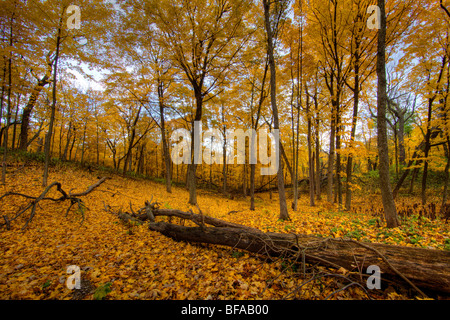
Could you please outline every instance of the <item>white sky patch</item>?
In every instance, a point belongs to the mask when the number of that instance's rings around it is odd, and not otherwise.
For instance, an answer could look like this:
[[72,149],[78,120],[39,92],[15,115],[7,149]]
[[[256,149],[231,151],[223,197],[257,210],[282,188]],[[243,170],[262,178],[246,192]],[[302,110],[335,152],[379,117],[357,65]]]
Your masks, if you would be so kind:
[[89,70],[89,72],[87,72],[87,68],[83,68],[86,72],[90,74],[95,80],[93,80],[81,74],[76,70],[70,68],[66,70],[76,77],[76,84],[84,89],[93,88],[91,89],[103,91],[105,89],[103,85],[99,82],[99,79],[102,78],[102,74],[100,72]]

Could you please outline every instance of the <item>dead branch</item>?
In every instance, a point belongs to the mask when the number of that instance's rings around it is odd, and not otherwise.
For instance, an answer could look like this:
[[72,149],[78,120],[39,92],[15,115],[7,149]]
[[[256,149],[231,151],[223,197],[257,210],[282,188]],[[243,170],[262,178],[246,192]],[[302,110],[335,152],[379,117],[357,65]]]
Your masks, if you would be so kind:
[[90,193],[94,190],[104,182],[108,179],[110,178],[108,177],[103,177],[94,184],[90,186],[84,191],[79,193],[69,194],[72,197],[79,197],[84,196]]
[[[13,218],[9,219],[5,216],[4,217],[5,223],[0,224],[0,226],[6,225],[9,230],[11,222],[17,219],[25,213],[29,211],[28,217],[22,229],[23,231],[33,219],[36,214],[36,207],[39,205],[40,201],[47,200],[58,202],[62,202],[68,200],[70,201],[70,205],[67,210],[65,216],[67,217],[68,214],[73,205],[78,204],[78,212],[82,214],[82,222],[84,219],[84,212],[86,208],[85,204],[80,198],[81,196],[85,196],[93,191],[109,177],[103,177],[98,181],[94,184],[88,187],[85,191],[78,193],[68,193],[63,190],[60,182],[54,182],[47,186],[41,194],[37,197],[15,192],[8,192],[1,196],[0,200],[9,196],[19,196],[23,197],[27,199],[32,199],[24,209],[19,210]],[[56,186],[56,190],[62,195],[58,198],[46,197],[47,193]]]

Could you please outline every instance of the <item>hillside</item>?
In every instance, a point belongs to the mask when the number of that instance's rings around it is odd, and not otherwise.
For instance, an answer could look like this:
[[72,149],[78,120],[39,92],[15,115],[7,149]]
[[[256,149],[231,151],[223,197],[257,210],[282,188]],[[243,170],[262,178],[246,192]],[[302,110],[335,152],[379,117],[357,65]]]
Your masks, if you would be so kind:
[[[87,208],[82,213],[74,208],[65,216],[69,204],[42,200],[37,208],[36,215],[23,232],[25,217],[12,221],[10,231],[3,225],[1,230],[0,299],[265,299],[325,299],[329,294],[331,299],[368,299],[367,295],[360,286],[353,285],[341,291],[342,286],[349,284],[355,275],[342,270],[328,270],[322,267],[309,265],[302,271],[299,264],[281,260],[269,262],[244,252],[224,247],[209,245],[196,245],[175,241],[149,229],[144,226],[126,226],[117,217],[104,210],[106,204],[117,210],[130,211],[130,205],[136,210],[153,197],[163,207],[197,211],[196,207],[187,206],[188,191],[173,186],[171,195],[166,192],[164,185],[142,179],[133,179],[112,174],[110,179],[82,198]],[[199,190],[199,206],[205,215],[257,228],[263,231],[291,232],[329,237],[352,237],[359,240],[449,250],[450,227],[442,220],[434,220],[415,214],[402,217],[402,227],[388,229],[378,225],[377,220],[382,218],[370,212],[371,201],[362,198],[356,199],[360,213],[343,212],[322,203],[313,208],[308,206],[306,197],[301,198],[298,212],[291,213],[291,221],[277,221],[277,200],[268,194],[259,194],[255,212],[248,210],[248,199],[233,200]],[[44,190],[41,186],[42,166],[38,163],[15,162],[10,166],[6,186],[2,186],[1,194],[12,191],[37,197]],[[65,191],[81,192],[97,181],[99,172],[91,173],[68,164],[60,164],[50,169],[49,181],[59,181]],[[368,290],[372,299],[399,299],[414,298],[415,294],[406,286],[385,285],[384,281],[382,290]],[[1,216],[13,217],[29,200],[19,196],[7,196],[0,200]],[[82,290],[71,290],[66,287],[68,265],[80,266]],[[332,274],[310,281],[313,270],[317,273]],[[47,197],[58,197],[57,191],[51,190]]]

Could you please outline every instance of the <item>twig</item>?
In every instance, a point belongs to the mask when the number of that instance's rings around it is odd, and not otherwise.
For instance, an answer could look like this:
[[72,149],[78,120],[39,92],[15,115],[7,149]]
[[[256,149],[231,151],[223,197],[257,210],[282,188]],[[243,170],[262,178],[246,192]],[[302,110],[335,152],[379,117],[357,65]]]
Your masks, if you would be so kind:
[[131,199],[129,202],[129,206],[132,214],[134,217],[136,214],[133,209],[132,206]]
[[343,290],[351,285],[357,285],[361,287],[364,291],[370,300],[372,300],[372,299],[366,289],[360,284],[351,280],[348,278],[342,275],[338,274],[327,273],[325,274],[320,274],[312,277],[306,281],[305,281],[298,286],[293,290],[288,293],[282,298],[283,300],[287,298],[290,295],[298,291],[305,285],[314,280],[320,279],[320,278],[324,277],[328,277],[330,276],[335,277],[342,278],[352,283],[350,283],[350,284],[328,295],[325,299],[328,299],[330,296]]
[[7,216],[5,215],[2,217],[4,218],[7,229],[8,230],[10,230],[10,223]]
[[366,289],[360,283],[354,282],[352,280],[352,282],[343,287],[339,289],[334,291],[327,296],[324,300],[328,300],[328,298],[329,298],[335,294],[339,292],[344,290],[353,285],[356,285],[363,289],[371,301],[372,299],[369,295]]
[[199,206],[198,205],[197,203],[196,205],[197,209],[198,209],[201,216],[201,227],[203,231],[205,226],[204,219],[204,215]]

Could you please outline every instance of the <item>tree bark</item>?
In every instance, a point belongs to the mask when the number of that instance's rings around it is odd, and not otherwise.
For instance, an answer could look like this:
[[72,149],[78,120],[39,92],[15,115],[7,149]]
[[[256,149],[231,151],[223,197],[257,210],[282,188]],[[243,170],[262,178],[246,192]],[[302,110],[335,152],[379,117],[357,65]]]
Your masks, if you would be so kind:
[[448,135],[447,137],[447,142],[444,146],[445,153],[447,160],[447,161],[444,172],[445,175],[444,184],[442,196],[441,213],[442,214],[444,213],[444,209],[447,202],[447,198],[449,179],[450,159],[450,139]]
[[140,105],[137,112],[136,116],[133,121],[131,125],[131,136],[129,139],[129,143],[126,154],[123,169],[123,174],[125,174],[129,168],[126,168],[131,165],[132,157],[132,150],[135,145],[134,141],[136,136],[136,130],[137,122],[139,121],[142,105]]
[[[226,195],[227,189],[227,162],[226,164],[227,156],[227,150],[226,146],[227,142],[226,137],[226,130],[224,127],[224,132],[225,132],[224,136],[223,151],[223,169],[222,167],[223,180],[222,191],[224,195]],[[254,184],[254,180],[253,178],[253,182]]]
[[[271,258],[278,257],[297,259],[301,262],[303,253],[307,263],[318,263],[330,267],[338,268],[342,267],[351,271],[365,270],[370,265],[378,265],[382,273],[382,277],[399,278],[400,274],[418,287],[444,293],[450,293],[450,252],[438,250],[407,247],[374,243],[368,244],[346,239],[322,238],[309,235],[281,233],[263,232],[257,229],[190,212],[172,209],[160,209],[154,204],[146,202],[146,206],[134,214],[113,212],[108,206],[107,211],[115,214],[121,219],[127,222],[140,224],[149,220],[149,229],[163,234],[177,241],[185,241],[193,243],[207,243],[227,246],[244,250]],[[189,227],[163,222],[155,222],[155,216],[170,216],[193,221],[199,227]],[[210,225],[214,227],[205,226]]]
[[157,79],[158,91],[159,108],[160,114],[160,126],[162,138],[163,152],[164,161],[165,167],[165,174],[166,192],[171,193],[172,176],[171,175],[171,162],[169,150],[169,145],[167,141],[167,135],[165,123],[165,116],[164,111],[165,107],[164,102],[164,86],[163,82],[159,79]]
[[16,142],[15,144],[16,138],[16,127],[18,123],[18,116],[19,106],[20,94],[18,94],[18,100],[16,105],[16,109],[14,118],[13,127],[13,134],[12,139],[11,148],[13,151],[16,147]]
[[397,140],[398,138],[398,156],[399,164],[403,166],[406,164],[406,159],[405,144],[404,140],[405,122],[405,114],[404,112],[400,112],[398,122],[399,126]]
[[51,155],[51,145],[53,129],[56,111],[57,95],[57,85],[57,72],[60,49],[62,29],[63,18],[62,17],[65,10],[65,6],[62,11],[61,16],[59,22],[56,41],[56,49],[53,68],[54,68],[53,74],[52,89],[52,98],[51,113],[48,132],[47,133],[45,139],[44,151],[45,155],[45,160],[43,178],[42,186],[45,187],[47,186],[48,173],[48,169]]
[[48,72],[40,79],[35,87],[31,93],[30,97],[27,104],[23,110],[22,115],[20,136],[20,140],[19,149],[26,150],[28,146],[28,137],[29,125],[31,113],[42,90],[47,84],[51,83],[50,77],[51,75],[53,64],[52,62],[48,62]]
[[[270,24],[270,2],[267,0],[263,0],[264,11],[265,19],[265,26],[267,37],[268,49],[270,72],[270,88],[271,104],[273,113],[274,121],[274,129],[277,130],[279,129],[279,125],[278,110],[276,100],[276,69],[274,57],[274,52],[272,34],[272,28]],[[286,200],[284,181],[282,166],[281,158],[278,163],[277,179],[280,209],[279,220],[286,220],[290,219],[288,212]],[[281,138],[278,146],[278,150],[281,150]]]
[[[10,51],[8,61],[8,88],[7,111],[7,119],[4,136],[3,146],[4,150],[3,150],[2,173],[2,184],[5,184],[6,180],[6,163],[7,159],[8,141],[8,133],[11,120],[11,111],[12,77],[12,51]],[[15,14],[15,10],[12,15],[10,20],[9,37],[9,45],[12,46],[13,42],[13,23]]]
[[[1,94],[0,99],[0,128],[2,128],[3,111],[3,107],[5,92],[6,84],[6,80],[7,64],[6,59],[4,62],[2,78],[3,79],[2,84]],[[2,145],[2,133],[0,133],[0,145]]]
[[[69,122],[69,126],[67,134],[66,143],[64,149],[64,151],[61,158],[62,161],[66,161],[67,160],[67,156],[69,149],[70,141],[72,137],[72,133],[73,127],[71,119]],[[61,126],[61,130],[62,132],[62,128]],[[60,140],[60,144],[61,146],[61,142]]]
[[[149,223],[149,230],[157,231],[175,240],[223,245],[273,257],[282,255],[294,258],[305,252],[305,262],[316,262],[335,267],[339,266],[349,270],[356,270],[355,261],[359,264],[360,268],[364,270],[371,265],[378,265],[384,276],[398,276],[392,270],[389,265],[382,261],[378,255],[353,241],[338,239],[323,239],[302,235],[271,233],[254,233],[238,228],[216,228],[186,227],[163,222]],[[390,264],[416,285],[422,288],[441,292],[450,293],[450,274],[447,269],[450,262],[450,253],[444,251],[376,244],[371,244],[370,247],[376,250],[389,259]]]
[[[292,179],[291,179],[293,186],[293,197],[292,208],[296,213],[298,209],[299,190],[298,185],[299,141],[300,129],[299,131],[300,119],[300,111],[302,103],[303,81],[303,6],[300,0],[299,7],[301,20],[299,28],[299,32],[298,39],[299,43],[297,47],[297,60],[296,85],[293,80],[292,88],[291,109],[291,116],[293,148],[293,171],[291,175]],[[309,134],[311,133],[310,121],[311,121],[310,115],[308,113],[308,148],[310,148],[311,138]],[[294,119],[294,93],[296,93],[296,116]],[[307,82],[305,80],[306,99],[309,99]],[[311,206],[314,204],[314,199],[310,199]],[[307,105],[309,109],[309,100],[307,100]],[[291,75],[293,72],[291,66]],[[309,157],[310,155],[310,149],[309,150]],[[310,175],[311,173],[311,167],[310,169]],[[290,59],[294,60],[293,57]]]
[[[315,201],[314,194],[315,188],[314,183],[315,185],[314,168],[314,163],[312,147],[312,120],[310,108],[309,95],[306,95],[306,105],[307,127],[307,140],[308,158],[308,162],[309,184],[310,206],[315,206]],[[295,179],[295,180],[297,184],[297,179]]]
[[314,98],[315,114],[315,131],[314,129],[315,135],[315,153],[316,171],[315,169],[316,175],[316,181],[315,185],[316,191],[316,198],[319,202],[321,199],[321,180],[322,172],[320,162],[320,135],[319,137],[320,121],[318,107],[317,94],[312,98]]
[[378,33],[377,69],[378,82],[377,89],[377,135],[378,143],[379,165],[380,186],[385,217],[388,228],[393,228],[399,226],[399,221],[390,182],[389,169],[389,159],[386,120],[386,106],[387,102],[386,81],[386,63],[385,59],[386,29],[385,0],[378,0],[378,5],[381,12],[381,27]]
[[[327,200],[329,203],[333,203],[333,174],[334,164],[335,142],[336,126],[335,115],[335,101],[333,98],[332,102],[332,106],[330,130],[330,134],[329,153],[328,157],[327,180]],[[333,85],[332,82],[333,82],[331,79],[331,85]]]
[[84,123],[83,134],[82,143],[81,160],[80,160],[82,167],[84,163],[85,146],[86,138],[86,132],[87,122]]
[[434,96],[429,98],[428,101],[427,124],[427,128],[425,136],[424,165],[422,180],[422,188],[421,193],[422,201],[422,205],[425,205],[427,200],[426,195],[426,189],[428,170],[428,159],[429,151],[431,147],[431,140],[432,132],[433,128],[431,127],[432,115],[433,104],[439,90],[439,85],[441,81],[444,69],[447,62],[447,56],[445,55],[442,59],[442,63],[439,74],[437,84],[438,87],[435,92]]
[[[191,163],[188,167],[188,177],[187,182],[189,190],[189,199],[188,203],[192,205],[197,205],[197,189],[196,191],[197,179],[196,175],[197,167],[197,162],[202,164],[202,141],[200,132],[195,132],[195,121],[201,121],[202,117],[203,99],[202,89],[196,85],[194,85],[194,90],[196,102],[196,110],[194,119],[194,123],[192,123],[191,148]],[[197,145],[198,150],[199,154],[196,154],[195,145]],[[201,122],[198,130],[201,131]]]
[[341,131],[343,128],[341,122],[341,115],[340,104],[339,99],[337,103],[336,130],[336,175],[335,184],[336,182],[335,189],[336,189],[334,202],[338,204],[340,210],[342,203],[342,192],[341,169]]
[[[356,133],[356,129],[359,106],[360,80],[360,54],[359,50],[360,42],[357,36],[355,40],[354,69],[354,80],[353,97],[354,101],[353,110],[351,132],[350,144],[353,149],[354,146],[355,139]],[[352,152],[348,155],[346,173],[347,174],[346,187],[346,195],[345,206],[346,210],[351,210],[352,188],[351,190],[353,167],[353,156]]]
[[[415,181],[418,175],[420,168],[418,167],[416,167],[413,171],[410,183],[410,187],[408,192],[409,194],[413,194],[414,186]],[[420,163],[422,162],[420,161],[416,161],[416,166]]]

